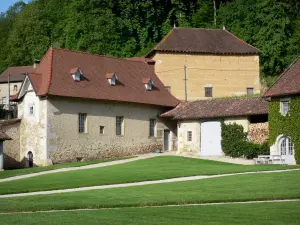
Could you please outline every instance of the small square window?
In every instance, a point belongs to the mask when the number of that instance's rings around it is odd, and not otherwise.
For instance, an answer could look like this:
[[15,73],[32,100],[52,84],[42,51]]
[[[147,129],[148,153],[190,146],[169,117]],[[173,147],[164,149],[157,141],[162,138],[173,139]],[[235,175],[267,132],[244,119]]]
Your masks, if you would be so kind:
[[205,87],[205,97],[212,97],[213,95],[212,90],[213,92],[213,88],[211,87]]
[[190,141],[188,142],[192,141],[192,131],[188,131],[187,134],[187,141]]
[[155,137],[155,131],[156,123],[156,119],[150,119],[150,137]]
[[104,126],[100,126],[100,134],[104,135],[102,134],[104,134],[104,129],[105,127]]
[[252,88],[247,88],[247,95],[253,95],[254,93],[254,89]]
[[29,111],[29,115],[31,115],[31,116],[35,114],[35,108],[34,103],[32,103],[28,105]]
[[79,113],[79,118],[78,123],[79,133],[86,133],[87,131],[87,124],[86,122],[87,118],[87,114],[85,113]]
[[31,115],[35,114],[34,113],[34,107],[32,106],[30,106],[29,110],[30,108],[29,113]]
[[281,101],[280,104],[280,110],[282,115],[287,115],[289,111],[289,101]]
[[18,86],[16,85],[14,85],[13,91],[18,91]]
[[123,117],[118,116],[117,118],[116,116],[116,135],[121,136],[119,135],[123,135]]

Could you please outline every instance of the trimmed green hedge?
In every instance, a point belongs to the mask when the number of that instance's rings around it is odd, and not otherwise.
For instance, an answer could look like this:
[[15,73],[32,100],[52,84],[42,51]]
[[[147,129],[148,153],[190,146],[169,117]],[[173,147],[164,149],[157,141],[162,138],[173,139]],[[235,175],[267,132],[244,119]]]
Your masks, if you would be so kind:
[[269,144],[271,145],[275,144],[276,138],[280,135],[284,135],[289,136],[294,144],[295,154],[295,159],[297,164],[300,164],[300,97],[295,97],[291,99],[289,113],[284,117],[280,112],[280,101],[278,100],[270,102],[269,107],[269,131],[270,129]]
[[235,158],[240,157],[244,157],[248,159],[252,159],[262,154],[269,154],[269,148],[268,143],[262,144],[257,144],[250,142],[247,141],[247,133],[243,131],[243,126],[233,123],[235,124],[230,124],[226,125],[223,121],[222,123],[222,139],[221,143],[222,145],[222,149],[226,156],[229,156]]

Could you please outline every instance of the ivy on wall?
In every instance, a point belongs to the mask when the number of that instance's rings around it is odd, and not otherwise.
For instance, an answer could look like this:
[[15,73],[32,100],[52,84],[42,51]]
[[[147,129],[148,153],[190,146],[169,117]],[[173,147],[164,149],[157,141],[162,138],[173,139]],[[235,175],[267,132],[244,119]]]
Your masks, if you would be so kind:
[[294,144],[295,156],[296,164],[300,164],[300,97],[293,97],[290,102],[290,108],[288,114],[284,117],[280,112],[280,100],[271,101],[269,105],[269,131],[270,129],[269,144],[271,145],[275,144],[277,136],[282,135],[289,136]]

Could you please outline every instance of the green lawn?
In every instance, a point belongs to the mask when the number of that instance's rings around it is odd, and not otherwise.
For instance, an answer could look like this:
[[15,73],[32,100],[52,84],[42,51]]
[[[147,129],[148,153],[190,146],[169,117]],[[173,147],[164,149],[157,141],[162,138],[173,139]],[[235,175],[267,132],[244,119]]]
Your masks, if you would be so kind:
[[50,166],[38,167],[22,169],[7,170],[0,172],[0,179],[16,176],[34,173],[52,170],[64,168],[74,167],[78,167],[87,165],[100,163],[105,162],[113,161],[131,158],[133,158],[136,156],[130,156],[126,157],[120,158],[115,158],[98,160],[94,160],[81,162],[77,162],[63,163],[57,164]]
[[148,159],[140,160],[128,163],[99,168],[90,169],[49,174],[18,180],[0,183],[0,194],[4,194],[39,191],[44,190],[50,190],[72,188],[80,187],[134,182],[152,180],[198,175],[203,175],[222,174],[238,172],[256,171],[282,169],[299,168],[298,166],[264,165],[239,165],[213,161],[181,157],[173,156],[161,156]]
[[152,205],[160,205],[175,204],[194,203],[223,202],[261,200],[288,199],[300,198],[300,171],[287,172],[263,174],[255,174],[241,175],[200,180],[171,183],[150,185],[131,187],[77,192],[51,195],[43,195],[0,199],[0,211],[4,212],[15,211],[35,211],[40,210],[63,209],[93,208],[122,207]]
[[180,207],[143,208],[134,208],[92,211],[61,212],[26,214],[0,215],[0,220],[2,225],[16,225],[14,224],[33,225],[47,224],[56,225],[99,225],[121,225],[125,224],[136,225],[164,225],[168,224],[173,225],[192,225],[196,224],[215,225],[220,224],[241,225],[286,225],[299,224],[300,218],[300,202],[290,202],[288,203],[267,203],[245,204],[223,205],[198,206]]

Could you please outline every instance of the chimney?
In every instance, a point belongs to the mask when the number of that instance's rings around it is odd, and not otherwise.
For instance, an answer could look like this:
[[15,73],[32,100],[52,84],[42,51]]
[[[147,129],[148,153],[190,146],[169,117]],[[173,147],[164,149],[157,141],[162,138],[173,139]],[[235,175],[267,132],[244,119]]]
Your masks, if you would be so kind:
[[40,62],[40,60],[34,60],[33,68],[36,69]]

